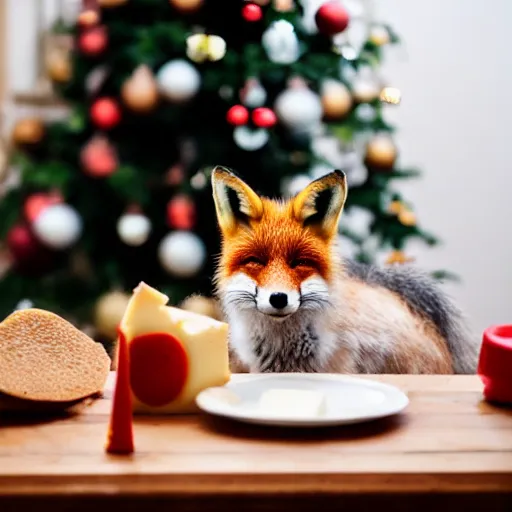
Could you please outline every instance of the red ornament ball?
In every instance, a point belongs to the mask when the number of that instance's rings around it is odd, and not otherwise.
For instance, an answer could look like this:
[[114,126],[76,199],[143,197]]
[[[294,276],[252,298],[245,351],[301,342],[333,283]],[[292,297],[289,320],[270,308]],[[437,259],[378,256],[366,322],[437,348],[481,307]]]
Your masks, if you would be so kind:
[[252,3],[247,3],[242,9],[242,15],[245,20],[249,22],[255,22],[261,20],[263,15],[262,9],[259,5]]
[[323,34],[330,36],[335,35],[345,30],[349,23],[349,16],[347,11],[339,1],[340,0],[330,0],[321,6],[317,11],[315,15],[315,21],[319,31]]
[[261,107],[255,109],[252,114],[252,119],[255,125],[260,128],[269,128],[275,125],[277,121],[277,117],[275,113],[270,109],[265,107]]
[[78,47],[82,53],[88,56],[97,56],[104,52],[107,46],[108,40],[107,29],[103,26],[95,26],[83,31],[80,36],[78,42]]
[[51,252],[40,243],[27,225],[23,224],[17,224],[8,232],[6,240],[8,250],[11,256],[14,269],[22,274],[34,276],[43,273],[51,264],[53,260]]
[[115,172],[118,167],[118,162],[117,155],[113,147],[105,137],[97,136],[90,140],[81,152],[81,162],[84,170],[88,175],[99,178],[109,176]]
[[229,109],[226,116],[228,123],[236,126],[243,125],[247,123],[249,119],[249,114],[247,108],[241,105],[235,105]]
[[196,221],[196,210],[194,202],[186,195],[178,195],[169,201],[167,208],[167,220],[170,227],[175,229],[186,230],[192,229]]
[[33,223],[38,217],[43,210],[49,206],[63,202],[62,196],[58,193],[54,192],[55,193],[36,193],[31,195],[25,200],[24,207],[24,216],[28,222]]
[[100,98],[94,102],[91,108],[91,118],[94,124],[99,128],[107,130],[113,128],[120,122],[121,116],[121,110],[117,102],[111,98]]

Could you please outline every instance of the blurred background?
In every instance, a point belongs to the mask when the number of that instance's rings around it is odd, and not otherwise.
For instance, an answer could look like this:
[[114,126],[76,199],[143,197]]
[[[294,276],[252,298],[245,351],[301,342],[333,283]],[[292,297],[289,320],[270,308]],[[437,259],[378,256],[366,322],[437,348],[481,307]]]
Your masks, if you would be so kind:
[[218,242],[208,177],[215,163],[231,167],[259,191],[272,195],[292,195],[315,178],[336,167],[347,170],[350,188],[348,204],[339,229],[345,255],[381,265],[413,264],[432,273],[463,308],[477,332],[491,324],[512,322],[512,242],[507,225],[512,217],[508,144],[512,79],[507,33],[512,17],[512,2],[500,0],[488,4],[471,0],[408,2],[397,0],[254,0],[99,0],[0,0],[0,95],[2,99],[0,161],[1,317],[15,309],[35,305],[61,313],[108,342],[133,287],[140,279],[170,295],[171,303],[218,317],[220,313],[210,298],[212,273]]

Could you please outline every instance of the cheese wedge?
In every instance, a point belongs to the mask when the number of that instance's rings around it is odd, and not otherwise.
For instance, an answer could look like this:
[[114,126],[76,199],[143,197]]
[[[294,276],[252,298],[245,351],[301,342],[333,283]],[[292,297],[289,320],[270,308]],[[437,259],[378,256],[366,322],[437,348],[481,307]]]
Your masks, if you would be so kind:
[[203,315],[173,307],[167,306],[168,297],[146,284],[141,282],[134,290],[119,327],[119,335],[124,336],[129,358],[130,383],[132,398],[132,409],[134,413],[189,413],[198,411],[195,401],[197,394],[208,387],[221,386],[230,380],[230,375],[228,348],[228,324]]

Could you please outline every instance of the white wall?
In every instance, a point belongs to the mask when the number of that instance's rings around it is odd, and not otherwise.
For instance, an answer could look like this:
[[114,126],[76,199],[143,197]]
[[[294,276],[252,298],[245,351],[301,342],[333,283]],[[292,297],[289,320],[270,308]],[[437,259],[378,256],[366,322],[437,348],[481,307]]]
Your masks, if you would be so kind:
[[512,23],[512,2],[508,0],[494,0],[487,2],[476,0],[431,0],[427,2],[412,0],[375,0],[378,10],[404,38],[404,49],[390,53],[385,69],[386,78],[393,80],[403,93],[401,106],[394,112],[393,119],[399,129],[397,140],[404,163],[422,168],[425,175],[404,188],[415,204],[420,221],[443,239],[443,245],[420,253],[420,262],[427,267],[453,269],[462,277],[462,283],[450,287],[450,291],[468,313],[475,328],[480,331],[492,323],[512,322],[512,233],[510,226],[512,219],[512,95],[512,56],[510,52],[510,27]]
[[[512,237],[508,226],[512,216],[512,145],[509,141],[512,124],[512,62],[509,30],[512,25],[512,1],[443,0],[373,0],[376,11],[397,30],[404,40],[403,48],[390,52],[383,71],[387,79],[403,91],[403,104],[392,113],[392,120],[399,128],[397,139],[403,164],[420,167],[424,172],[423,177],[402,187],[414,204],[421,223],[443,239],[443,245],[432,249],[419,248],[415,253],[421,265],[430,268],[445,268],[456,272],[462,277],[462,284],[450,285],[449,290],[467,312],[475,328],[480,331],[492,323],[512,322]],[[8,28],[12,51],[8,71],[10,84],[23,89],[34,80],[25,49],[34,42],[29,26],[35,24],[27,9],[42,0],[8,0],[10,22]]]

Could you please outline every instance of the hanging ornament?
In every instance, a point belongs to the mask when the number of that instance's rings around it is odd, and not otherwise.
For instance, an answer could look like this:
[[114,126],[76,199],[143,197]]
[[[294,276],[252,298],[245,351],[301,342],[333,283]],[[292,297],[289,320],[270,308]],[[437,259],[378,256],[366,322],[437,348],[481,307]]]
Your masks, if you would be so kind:
[[99,8],[97,0],[82,0],[82,4],[81,11],[78,16],[77,23],[82,27],[89,27],[97,24],[100,19],[100,15]]
[[242,16],[245,21],[252,22],[256,22],[262,20],[263,14],[261,7],[255,3],[251,3],[247,3],[243,6],[242,11]]
[[355,101],[359,103],[367,103],[372,102],[378,98],[381,91],[381,86],[376,78],[373,70],[369,67],[365,66],[360,69],[357,74],[352,83],[352,92]]
[[63,203],[47,206],[33,222],[32,228],[37,238],[46,246],[53,249],[62,250],[67,248],[74,244],[79,238],[82,232],[82,219],[73,207]]
[[407,209],[403,209],[399,212],[398,217],[398,219],[401,224],[405,226],[411,227],[416,225],[416,218],[415,214],[411,211]]
[[340,119],[344,117],[350,112],[353,103],[351,94],[347,87],[342,82],[330,79],[324,81],[321,92],[321,99],[324,117],[329,120]]
[[104,130],[108,130],[116,126],[121,121],[121,110],[116,100],[112,98],[105,97],[97,99],[93,104],[90,110],[91,120],[97,127]]
[[136,68],[129,79],[125,81],[121,89],[121,96],[124,104],[131,110],[138,113],[146,113],[152,111],[157,105],[159,97],[158,87],[153,75],[149,67],[143,64]]
[[389,204],[388,208],[388,212],[394,215],[398,215],[400,213],[405,209],[405,205],[400,201],[398,200],[394,200]]
[[148,240],[151,230],[151,222],[146,216],[140,213],[126,213],[119,218],[117,225],[117,232],[120,239],[127,245],[136,247],[142,245]]
[[197,63],[201,63],[208,60],[214,62],[222,59],[226,53],[226,43],[222,37],[214,35],[200,34],[193,34],[187,38],[186,43],[187,47],[186,54],[191,60]]
[[278,20],[273,22],[262,35],[262,44],[266,52],[268,57],[272,62],[282,64],[290,64],[296,62],[300,56],[300,47],[298,38],[295,32],[294,26],[289,22],[285,20]]
[[219,303],[213,299],[199,295],[193,295],[188,297],[182,302],[180,303],[179,308],[188,311],[213,318],[220,321],[223,317]]
[[121,321],[125,311],[132,296],[122,291],[112,291],[101,296],[94,307],[94,326],[98,334],[111,342],[117,341],[118,333],[118,327]]
[[391,265],[400,264],[404,264],[415,261],[414,260],[414,258],[406,256],[403,251],[395,250],[391,252],[386,260],[386,264]]
[[320,122],[322,117],[323,111],[322,103],[318,95],[306,86],[298,86],[296,87],[290,87],[284,90],[276,99],[274,110],[281,123],[282,123],[290,129],[294,131],[309,131],[315,128]]
[[83,148],[80,155],[81,162],[84,172],[90,176],[97,178],[103,178],[111,175],[118,169],[118,158],[114,148],[106,137],[102,135],[94,135],[88,143]]
[[379,171],[391,170],[395,163],[397,156],[397,149],[391,137],[385,134],[379,134],[381,135],[376,135],[367,143],[364,162],[367,167],[372,170]]
[[175,102],[183,102],[188,100],[194,96],[199,90],[201,85],[201,76],[194,66],[185,60],[177,59],[169,62],[160,69],[157,75],[157,80],[160,91],[168,100]]
[[204,0],[169,0],[171,5],[177,10],[183,13],[192,13],[198,11],[204,3]]
[[35,193],[31,195],[25,200],[23,210],[25,219],[30,223],[33,223],[46,208],[53,205],[64,202],[61,194],[57,192],[51,192],[49,193]]
[[277,121],[277,117],[275,113],[269,108],[264,107],[260,107],[255,109],[252,113],[252,120],[255,126],[259,128],[270,128],[275,125]]
[[283,179],[281,188],[283,195],[286,195],[290,197],[294,197],[296,195],[310,184],[312,180],[311,177],[305,174],[298,174],[298,175],[288,178]]
[[24,147],[31,148],[37,146],[42,140],[45,134],[45,127],[43,121],[38,118],[27,118],[16,121],[12,131],[12,140],[15,145],[19,147]]
[[293,10],[294,6],[294,0],[260,0],[256,2],[260,5],[265,5],[273,1],[274,8],[276,11],[283,12],[288,12]]
[[349,23],[349,15],[347,11],[339,0],[330,0],[322,5],[316,12],[315,17],[315,21],[319,31],[321,33],[328,36],[332,36],[344,31],[347,27]]
[[17,224],[8,231],[6,238],[6,246],[13,260],[14,267],[18,270],[29,271],[32,273],[37,273],[45,268],[51,260],[50,254],[41,244],[34,235],[28,226],[24,224]]
[[260,149],[269,141],[269,135],[267,130],[262,128],[253,130],[246,126],[237,126],[233,132],[233,137],[236,144],[242,149],[249,151],[255,151]]
[[158,250],[158,257],[162,266],[168,273],[180,278],[190,278],[196,275],[202,267],[206,258],[206,249],[204,243],[198,236],[191,232],[187,231],[174,231],[166,235],[160,243]]
[[89,56],[97,56],[103,53],[107,46],[108,42],[108,37],[106,27],[102,26],[94,26],[83,31],[80,35],[78,41],[78,47],[82,54]]
[[240,105],[235,105],[229,109],[226,116],[227,122],[235,126],[246,125],[249,119],[249,115],[248,111],[244,106]]
[[103,8],[113,8],[118,7],[125,4],[129,0],[98,0],[99,5]]
[[195,174],[194,174],[190,180],[190,184],[193,188],[197,190],[201,190],[205,188],[207,184],[207,179],[204,172],[199,171]]
[[254,78],[251,78],[246,81],[245,86],[241,89],[240,94],[240,99],[243,104],[244,105],[250,108],[256,108],[264,105],[267,97],[267,93],[258,80]]
[[58,83],[65,83],[69,81],[72,75],[72,68],[70,56],[68,51],[62,48],[55,48],[48,52],[46,59],[46,71],[51,81]]
[[390,41],[390,36],[389,32],[387,28],[381,25],[374,25],[370,30],[369,41],[376,46],[382,46],[388,44]]
[[183,183],[185,176],[184,170],[182,165],[176,164],[171,167],[167,172],[165,180],[165,183],[172,186],[177,186]]
[[340,232],[344,228],[348,230],[352,234],[362,239],[367,239],[370,235],[371,224],[374,220],[374,216],[372,212],[366,208],[355,205],[352,205],[344,211],[339,224]]
[[178,195],[169,201],[167,205],[167,222],[169,226],[174,229],[185,230],[189,230],[194,227],[196,220],[196,210],[194,202],[186,195]]

